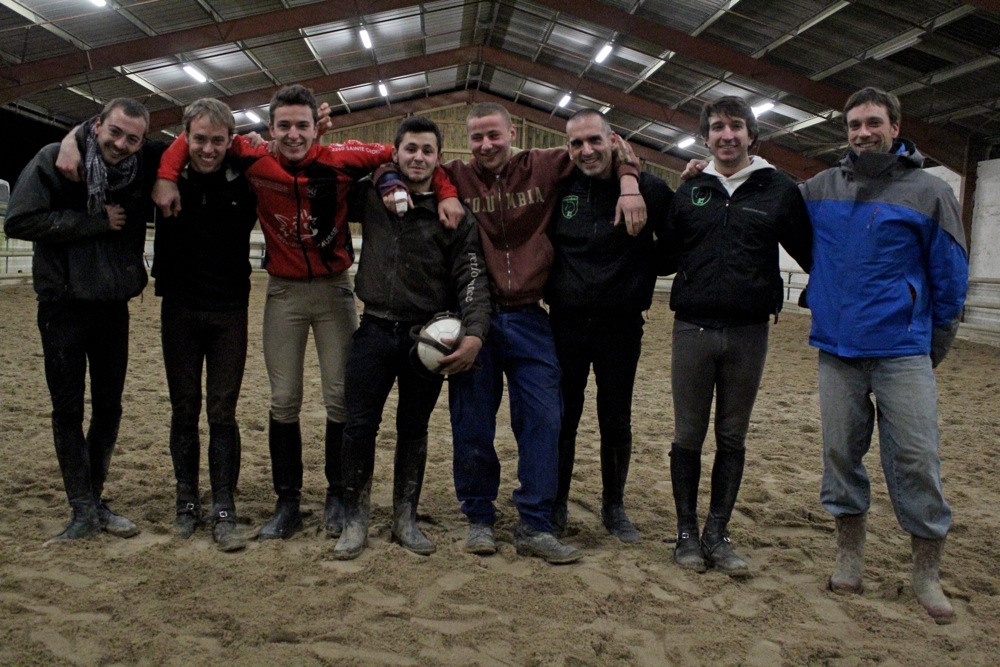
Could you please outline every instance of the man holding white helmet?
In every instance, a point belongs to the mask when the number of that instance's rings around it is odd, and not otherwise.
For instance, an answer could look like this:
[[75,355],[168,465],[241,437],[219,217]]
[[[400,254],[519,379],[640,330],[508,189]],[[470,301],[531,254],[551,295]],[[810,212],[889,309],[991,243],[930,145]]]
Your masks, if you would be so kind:
[[[427,118],[415,116],[401,122],[394,141],[393,160],[410,196],[399,199],[395,212],[388,211],[371,179],[358,182],[352,194],[349,219],[363,223],[363,250],[356,279],[356,293],[366,306],[348,354],[345,381],[345,398],[348,416],[343,442],[345,526],[333,554],[341,560],[357,558],[366,545],[370,511],[369,501],[376,441],[384,405],[394,382],[398,383],[397,429],[391,538],[410,551],[425,555],[435,552],[435,545],[422,533],[415,521],[427,453],[427,426],[445,376],[471,369],[489,328],[490,298],[476,221],[469,211],[456,229],[447,229],[438,222],[437,203],[430,187],[443,142],[439,127]],[[464,332],[456,342],[437,333],[441,343],[455,346],[452,352],[436,359],[431,373],[412,352],[414,345],[409,333],[415,327],[431,337],[444,321],[434,315],[443,311],[458,313]]]

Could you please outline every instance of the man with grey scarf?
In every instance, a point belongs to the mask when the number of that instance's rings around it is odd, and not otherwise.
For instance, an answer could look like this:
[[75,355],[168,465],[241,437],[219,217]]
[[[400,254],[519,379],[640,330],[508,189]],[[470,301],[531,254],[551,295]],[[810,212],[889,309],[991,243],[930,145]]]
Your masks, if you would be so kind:
[[[123,538],[138,534],[139,528],[131,521],[110,511],[102,496],[122,414],[121,401],[128,359],[129,299],[141,293],[148,280],[144,260],[146,221],[152,217],[150,193],[162,146],[146,146],[145,137],[149,122],[148,110],[134,99],[116,98],[107,104],[100,116],[79,126],[74,137],[84,161],[79,183],[64,177],[56,166],[59,144],[46,145],[23,170],[11,195],[4,230],[9,237],[34,241],[33,282],[39,303],[38,316],[46,377],[52,401],[52,425],[57,457],[73,519],[53,541],[91,538],[104,531]],[[84,434],[84,396],[89,366],[92,411],[88,431]]]

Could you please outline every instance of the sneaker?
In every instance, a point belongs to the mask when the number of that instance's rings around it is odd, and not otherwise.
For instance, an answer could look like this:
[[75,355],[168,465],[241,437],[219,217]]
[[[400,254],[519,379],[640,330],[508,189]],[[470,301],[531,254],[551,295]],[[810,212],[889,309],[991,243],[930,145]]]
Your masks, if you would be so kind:
[[101,502],[98,507],[98,517],[102,530],[117,537],[128,538],[139,534],[140,530],[132,521],[111,511],[105,503]]
[[673,556],[674,560],[681,568],[688,569],[701,573],[707,569],[701,544],[697,535],[686,532],[682,532],[678,534]]
[[187,539],[191,537],[197,528],[202,522],[201,509],[194,503],[189,503],[178,511],[173,525],[175,535],[182,539]]
[[479,555],[494,555],[497,551],[497,546],[494,534],[493,526],[488,524],[471,524],[469,528],[468,535],[465,546],[465,552]]
[[562,543],[549,532],[539,531],[522,522],[515,531],[514,538],[517,555],[539,557],[551,564],[565,564],[574,562],[582,558],[583,553],[574,547]]
[[637,543],[642,541],[642,538],[638,531],[628,518],[622,503],[603,506],[601,512],[602,522],[611,535],[617,538],[624,543]]
[[710,547],[704,536],[702,538],[701,547],[708,565],[730,576],[737,577],[744,577],[750,575],[749,567],[746,561],[735,554],[732,547],[731,541],[728,535],[723,535],[721,539],[715,544]]
[[220,551],[227,552],[239,551],[247,546],[247,539],[239,532],[235,517],[230,513],[225,511],[221,511],[215,520],[213,528],[213,539]]

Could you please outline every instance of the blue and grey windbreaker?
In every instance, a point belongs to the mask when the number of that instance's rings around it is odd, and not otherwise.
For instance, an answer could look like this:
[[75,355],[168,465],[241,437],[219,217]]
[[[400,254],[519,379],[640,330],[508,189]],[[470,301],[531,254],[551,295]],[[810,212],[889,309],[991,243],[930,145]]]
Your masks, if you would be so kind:
[[851,152],[835,167],[825,171],[801,185],[814,227],[813,264],[808,287],[808,298],[813,317],[810,344],[829,353],[849,358],[924,355],[929,353],[932,329],[952,324],[961,314],[968,286],[968,262],[958,202],[946,182],[922,170],[923,157],[911,142],[899,140],[894,153],[866,153],[856,157]]

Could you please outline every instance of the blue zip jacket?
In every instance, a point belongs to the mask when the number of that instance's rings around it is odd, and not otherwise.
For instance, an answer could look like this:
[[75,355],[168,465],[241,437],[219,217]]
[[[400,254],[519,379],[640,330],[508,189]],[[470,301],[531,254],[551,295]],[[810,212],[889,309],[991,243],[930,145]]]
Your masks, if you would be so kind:
[[922,170],[923,158],[912,143],[899,139],[891,153],[847,154],[837,166],[821,173],[801,185],[813,225],[813,264],[808,287],[808,299],[813,318],[809,344],[829,353],[848,358],[913,356],[930,354],[932,330],[950,326],[961,316],[968,284],[968,262],[959,205],[950,187],[942,180]]

